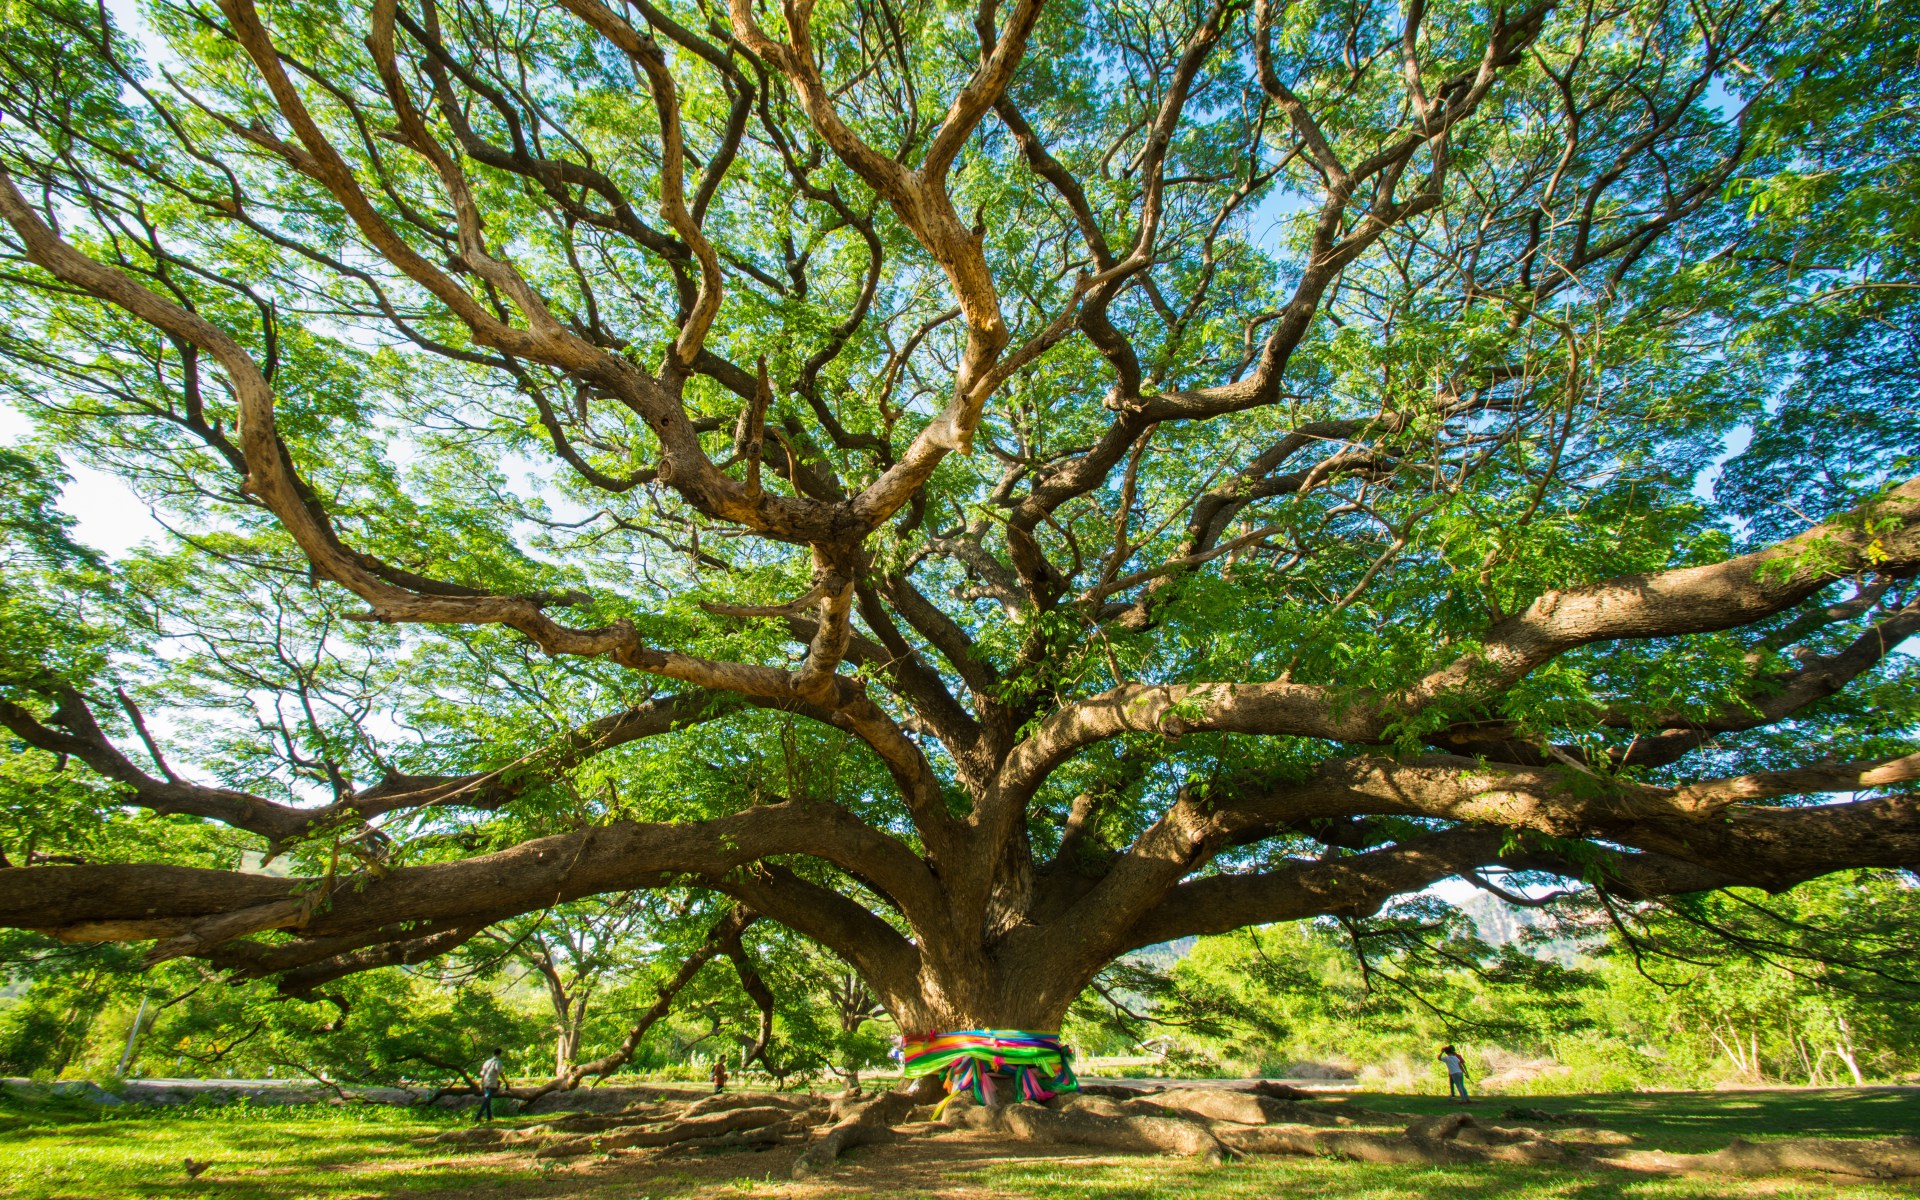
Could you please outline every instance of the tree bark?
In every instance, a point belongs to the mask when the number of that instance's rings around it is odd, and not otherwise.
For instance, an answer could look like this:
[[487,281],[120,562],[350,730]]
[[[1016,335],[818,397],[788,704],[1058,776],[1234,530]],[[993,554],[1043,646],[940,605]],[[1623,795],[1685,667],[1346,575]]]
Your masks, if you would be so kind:
[[[264,115],[243,121],[211,103],[209,146],[192,145],[169,114],[149,122],[202,169],[238,153],[232,196],[207,197],[146,153],[111,160],[112,186],[87,177],[96,145],[39,108],[74,154],[6,150],[0,201],[28,290],[135,322],[179,361],[217,367],[231,417],[167,416],[215,456],[224,485],[291,539],[316,584],[344,589],[374,622],[489,630],[674,693],[570,728],[516,768],[439,777],[391,777],[310,808],[180,779],[131,709],[159,777],[116,748],[74,681],[52,680],[0,705],[0,723],[39,752],[84,763],[134,806],[213,821],[269,839],[272,848],[430,806],[489,813],[609,749],[751,708],[775,711],[854,739],[880,783],[846,804],[796,792],[700,821],[610,821],[469,859],[392,868],[375,854],[301,881],[149,863],[0,867],[0,922],[74,941],[157,939],[156,958],[189,954],[298,987],[443,951],[489,923],[585,896],[643,888],[705,888],[779,920],[851,963],[904,1031],[1005,1027],[1051,1032],[1098,969],[1142,945],[1265,922],[1374,913],[1391,898],[1488,865],[1554,871],[1634,899],[1737,885],[1778,890],[1840,868],[1920,865],[1920,802],[1904,792],[1839,804],[1775,804],[1782,797],[1897,789],[1920,778],[1920,754],[1648,785],[1598,762],[1553,744],[1519,745],[1508,692],[1558,656],[1603,642],[1659,643],[1748,627],[1754,663],[1805,650],[1799,669],[1746,679],[1756,700],[1650,731],[1638,762],[1671,767],[1711,735],[1779,724],[1868,672],[1920,626],[1912,602],[1825,656],[1793,638],[1861,617],[1920,567],[1920,479],[1907,479],[1753,553],[1527,591],[1433,626],[1436,645],[1401,677],[1363,688],[1277,666],[1131,679],[1108,647],[1110,679],[1090,684],[1061,630],[1152,632],[1173,582],[1240,550],[1271,549],[1292,520],[1220,541],[1256,499],[1327,500],[1325,540],[1338,540],[1328,480],[1390,488],[1454,469],[1405,449],[1408,430],[1479,420],[1504,405],[1524,428],[1528,395],[1467,399],[1539,374],[1539,361],[1449,366],[1434,394],[1288,424],[1280,403],[1291,364],[1354,266],[1391,234],[1421,245],[1421,221],[1459,188],[1447,150],[1536,49],[1553,6],[1497,7],[1450,33],[1461,61],[1421,67],[1423,7],[1408,8],[1402,60],[1362,88],[1402,113],[1399,126],[1352,145],[1276,62],[1276,5],[1257,4],[1243,43],[1232,4],[1202,5],[1153,69],[1119,210],[1081,184],[1010,91],[1043,10],[1039,0],[978,10],[979,52],[944,87],[939,123],[884,148],[848,119],[861,85],[824,70],[810,4],[788,5],[775,29],[748,0],[730,0],[724,29],[753,62],[650,9],[567,0],[560,7],[632,71],[657,114],[656,201],[671,232],[648,226],[613,175],[525,141],[557,117],[484,81],[483,55],[384,2],[366,12],[365,63],[320,94],[253,0],[219,0],[233,62]],[[298,460],[316,451],[281,428],[277,337],[176,286],[191,250],[123,236],[147,184],[287,248],[301,292],[315,275],[376,293],[383,332],[491,376],[503,395],[574,388],[582,437],[590,403],[614,402],[652,465],[620,478],[587,464],[546,399],[535,406],[563,461],[605,492],[648,486],[691,528],[751,537],[808,582],[790,604],[706,604],[713,619],[775,621],[805,652],[713,660],[671,620],[568,624],[565,612],[623,611],[580,592],[498,592],[387,562],[352,542],[380,512],[338,518]],[[1219,210],[1215,235],[1282,169],[1261,166],[1275,137],[1321,195],[1305,224],[1306,258],[1273,312],[1245,313],[1245,358],[1229,371],[1176,385],[1136,347],[1126,309],[1163,311],[1167,346],[1185,338],[1153,270],[1166,267],[1183,119],[1223,44],[1261,103],[1245,183]],[[763,166],[874,256],[855,309],[796,385],[832,450],[778,411],[766,351],[731,362],[762,328],[717,329],[724,290],[747,278],[772,284],[742,310],[806,297],[804,252],[789,285],[720,248],[705,215],[756,111],[770,128]],[[1592,270],[1625,269],[1676,223],[1703,210],[1746,156],[1745,130],[1686,170],[1664,151],[1751,32],[1704,49],[1676,105],[1646,93],[1647,118],[1575,213],[1507,212],[1572,228],[1549,286],[1523,266],[1459,299],[1517,295],[1516,331]],[[949,176],[992,111],[1043,188],[1026,212],[1063,205],[1062,246],[1084,243],[1089,270],[1056,287],[1051,310],[1008,316],[985,223],[962,219]],[[1032,845],[1068,764],[1122,744],[1114,795],[1141,784],[1160,749],[1197,734],[1326,743],[1319,766],[1281,779],[1186,770],[1127,845],[1104,845],[1091,791],[1050,864]],[[884,434],[849,430],[820,398],[822,372],[848,344],[893,346],[892,329],[854,337],[880,289],[879,211],[918,249],[904,278],[950,292],[884,375],[886,388],[938,362],[937,412],[923,423],[878,404]],[[1001,388],[1082,333],[1112,392],[1069,446],[1021,446],[997,483],[928,488],[941,462],[972,445]],[[577,260],[562,304],[519,261],[545,218],[568,247],[577,227],[625,240],[670,286],[613,307],[675,315],[660,346],[604,328]],[[1169,556],[1132,533],[1155,428],[1260,410],[1260,447],[1164,517],[1180,546]],[[362,271],[293,229],[250,219],[240,176],[272,172],[335,205]],[[688,149],[683,68],[730,95],[727,130],[712,155]],[[586,997],[554,975],[556,1078],[573,1078]],[[1633,164],[1657,166],[1668,199],[1644,218],[1605,193]],[[1110,542],[1085,555],[1072,529],[1110,483],[1122,498]],[[403,183],[340,130],[377,128],[423,168]],[[1229,850],[1323,836],[1324,854],[1238,870]],[[488,213],[473,164],[524,187],[531,209]],[[104,80],[123,67],[105,29],[69,29]],[[1005,644],[989,648],[965,607],[982,599],[1010,615]],[[1333,610],[1360,599],[1413,535],[1398,532]],[[459,331],[457,348],[430,339],[402,312],[424,302]],[[1383,751],[1412,727],[1460,754]],[[947,560],[959,607],[936,604],[928,560]],[[732,956],[770,1034],[771,1006],[735,941]],[[1865,603],[1821,604],[1822,589],[1857,579]],[[768,83],[792,98],[802,124],[782,132]],[[509,146],[465,115],[476,105],[513,129]],[[257,298],[193,263],[194,287]],[[1639,730],[1625,705],[1585,731]],[[713,458],[731,420],[735,453]],[[396,310],[383,279],[412,294]]]

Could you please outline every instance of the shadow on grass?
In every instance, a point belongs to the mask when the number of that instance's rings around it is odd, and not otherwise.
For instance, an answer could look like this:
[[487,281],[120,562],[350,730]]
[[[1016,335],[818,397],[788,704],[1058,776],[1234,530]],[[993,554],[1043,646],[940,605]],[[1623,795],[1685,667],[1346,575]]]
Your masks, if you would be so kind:
[[[1861,1200],[1920,1195],[1920,1183],[1889,1183],[1805,1175],[1782,1179],[1739,1180],[1720,1176],[1655,1176],[1602,1166],[1574,1169],[1488,1164],[1468,1166],[1379,1166],[1332,1160],[1261,1158],[1215,1171],[1179,1162],[1150,1167],[1147,1160],[1096,1160],[987,1164],[966,1178],[1002,1192],[1038,1200],[1234,1200],[1284,1196],[1291,1200],[1398,1200],[1404,1196],[1436,1200],[1722,1200],[1744,1196],[1791,1196],[1798,1200]],[[1510,1106],[1572,1116],[1634,1136],[1637,1148],[1695,1152],[1721,1149],[1737,1138],[1756,1141],[1782,1137],[1871,1138],[1920,1133],[1920,1091],[1909,1089],[1830,1089],[1817,1091],[1711,1092],[1482,1098],[1467,1109],[1484,1122],[1499,1123]],[[1445,1097],[1354,1093],[1327,1102],[1329,1109],[1346,1105],[1380,1114],[1426,1115],[1454,1110]]]
[[[269,1110],[214,1116],[112,1116],[94,1121],[43,1125],[11,1132],[0,1144],[0,1194],[12,1200],[79,1200],[83,1197],[151,1197],[205,1194],[240,1200],[290,1200],[318,1197],[376,1197],[437,1192],[476,1196],[495,1195],[503,1185],[514,1186],[514,1195],[540,1195],[519,1185],[540,1175],[517,1164],[473,1159],[446,1148],[418,1143],[448,1127],[447,1121],[376,1119],[286,1120]],[[197,1180],[189,1180],[182,1161],[189,1157],[214,1165]]]
[[[1871,1138],[1920,1134],[1920,1089],[1860,1088],[1804,1090],[1642,1093],[1553,1096],[1501,1096],[1481,1098],[1468,1108],[1479,1120],[1497,1122],[1508,1107],[1536,1108],[1554,1114],[1577,1114],[1597,1125],[1634,1135],[1642,1148],[1687,1152],[1722,1149],[1736,1138],[1754,1141],[1785,1137]],[[1452,1109],[1443,1097],[1354,1094],[1352,1104],[1380,1111],[1426,1115]]]
[[[1053,1153],[1003,1139],[910,1141],[862,1149],[830,1176],[808,1186],[786,1183],[792,1150],[668,1162],[641,1156],[583,1160],[561,1171],[534,1166],[524,1157],[425,1144],[428,1137],[466,1123],[440,1114],[357,1110],[299,1113],[257,1107],[250,1110],[167,1112],[111,1110],[92,1119],[39,1122],[0,1135],[0,1195],[21,1200],[218,1196],[225,1200],[365,1200],[424,1195],[523,1200],[633,1200],[637,1197],[716,1200],[751,1194],[838,1200],[936,1196],[964,1200],[1389,1200],[1705,1200],[1790,1196],[1797,1200],[1884,1200],[1891,1196],[1920,1196],[1920,1186],[1798,1176],[1790,1179],[1736,1180],[1711,1176],[1658,1177],[1604,1167],[1386,1166],[1322,1159],[1262,1158],[1214,1170],[1160,1157]],[[1633,1094],[1486,1098],[1469,1109],[1483,1121],[1499,1122],[1508,1106],[1575,1115],[1634,1136],[1640,1148],[1693,1152],[1722,1148],[1737,1137],[1755,1140],[1786,1136],[1871,1137],[1920,1132],[1920,1091],[1839,1089],[1824,1091]],[[1320,1103],[1412,1116],[1450,1110],[1443,1097],[1357,1094]],[[180,1162],[188,1155],[216,1166],[198,1181],[188,1182]]]
[[1917,1194],[1911,1186],[1808,1177],[1748,1180],[1714,1176],[1652,1176],[1603,1167],[1580,1170],[1499,1165],[1424,1167],[1381,1166],[1327,1160],[1265,1159],[1214,1169],[1127,1163],[1080,1163],[988,1169],[966,1179],[1027,1200],[1266,1200],[1279,1196],[1291,1200],[1715,1200],[1734,1200],[1741,1197],[1791,1197],[1795,1200],[1884,1200]]

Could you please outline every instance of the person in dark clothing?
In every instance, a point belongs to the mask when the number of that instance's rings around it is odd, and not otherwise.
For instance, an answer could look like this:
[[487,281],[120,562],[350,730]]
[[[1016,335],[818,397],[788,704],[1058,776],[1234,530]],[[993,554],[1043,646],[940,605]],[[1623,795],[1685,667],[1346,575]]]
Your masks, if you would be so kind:
[[711,1078],[715,1095],[723,1092],[728,1080],[728,1074],[723,1060],[716,1059],[712,1069]]

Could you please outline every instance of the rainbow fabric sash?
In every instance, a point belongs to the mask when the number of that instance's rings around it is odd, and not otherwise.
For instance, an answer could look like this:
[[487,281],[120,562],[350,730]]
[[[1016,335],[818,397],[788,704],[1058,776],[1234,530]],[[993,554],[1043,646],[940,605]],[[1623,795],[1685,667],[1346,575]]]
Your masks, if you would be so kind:
[[949,1101],[964,1090],[971,1091],[976,1101],[986,1106],[994,1102],[992,1073],[1012,1073],[1022,1099],[1041,1103],[1059,1093],[1080,1090],[1070,1063],[1071,1053],[1061,1044],[1058,1035],[1014,1030],[964,1030],[907,1036],[903,1042],[903,1075],[909,1079],[944,1071]]

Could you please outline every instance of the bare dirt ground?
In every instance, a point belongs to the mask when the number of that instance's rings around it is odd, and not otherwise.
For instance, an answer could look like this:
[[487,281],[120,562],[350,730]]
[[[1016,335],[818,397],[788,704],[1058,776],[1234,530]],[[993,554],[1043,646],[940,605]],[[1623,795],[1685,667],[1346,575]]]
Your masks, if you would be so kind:
[[[943,1131],[939,1137],[921,1136],[853,1150],[828,1174],[799,1182],[790,1178],[800,1146],[712,1155],[661,1156],[644,1151],[620,1151],[554,1169],[546,1178],[503,1183],[500,1188],[464,1193],[474,1200],[641,1200],[670,1195],[675,1200],[736,1200],[744,1194],[792,1200],[863,1200],[904,1196],[927,1200],[1022,1200],[1023,1194],[991,1186],[975,1178],[983,1168],[1043,1165],[1055,1170],[1076,1162],[1114,1164],[1136,1161],[1127,1156],[1074,1151],[1059,1147],[1038,1148],[1007,1137],[968,1131]],[[465,1167],[491,1161],[506,1169],[524,1165],[525,1155],[463,1156]]]
[[[1246,1154],[1217,1167],[1189,1149],[1172,1154],[1120,1151],[1049,1137],[1024,1106],[998,1124],[976,1124],[962,1106],[957,1127],[905,1119],[894,1140],[854,1147],[800,1181],[792,1178],[802,1150],[824,1147],[821,1122],[806,1131],[763,1123],[780,1097],[745,1092],[714,1103],[694,1089],[659,1098],[629,1116],[512,1117],[483,1132],[456,1114],[379,1105],[94,1107],[75,1099],[17,1097],[0,1107],[0,1196],[22,1200],[180,1200],[187,1196],[248,1200],[735,1200],[748,1195],[786,1200],[1313,1200],[1880,1200],[1920,1196],[1920,1090],[1894,1087],[1485,1097],[1464,1111],[1438,1095],[1320,1092],[1278,1114],[1290,1120],[1239,1125],[1246,1104],[1216,1103],[1212,1089],[1161,1092],[1162,1102]],[[738,1140],[657,1137],[733,1111],[745,1117]],[[183,1155],[215,1167],[190,1181],[181,1173]],[[1069,1118],[1099,1108],[1075,1103],[1047,1110]],[[1123,1121],[1179,1123],[1122,1114]]]
[[[1191,1159],[1024,1141],[1003,1131],[916,1123],[900,1126],[898,1140],[858,1147],[820,1174],[797,1182],[791,1176],[801,1145],[715,1151],[622,1149],[556,1162],[531,1160],[525,1148],[455,1152],[433,1164],[464,1169],[451,1195],[489,1200],[735,1200],[743,1194],[794,1200],[1052,1200],[1093,1196],[1118,1200],[1212,1200],[1216,1198],[1445,1196],[1462,1200],[1696,1200],[1791,1196],[1796,1200],[1920,1197],[1920,1179],[1873,1179],[1797,1169],[1799,1162],[1752,1172],[1698,1157],[1748,1138],[1777,1139],[1812,1133],[1856,1139],[1920,1133],[1920,1104],[1913,1089],[1885,1088],[1806,1093],[1783,1089],[1760,1093],[1521,1098],[1519,1116],[1541,1119],[1556,1136],[1631,1158],[1519,1164],[1508,1162],[1364,1162],[1260,1155],[1226,1168],[1209,1168]],[[1322,1095],[1313,1102],[1331,1113],[1352,1113],[1355,1125],[1404,1124],[1409,1115],[1459,1112],[1436,1097]],[[1536,1103],[1633,1129],[1632,1135],[1601,1129],[1533,1108]],[[1500,1120],[1513,1098],[1488,1098],[1472,1107],[1483,1122]]]

